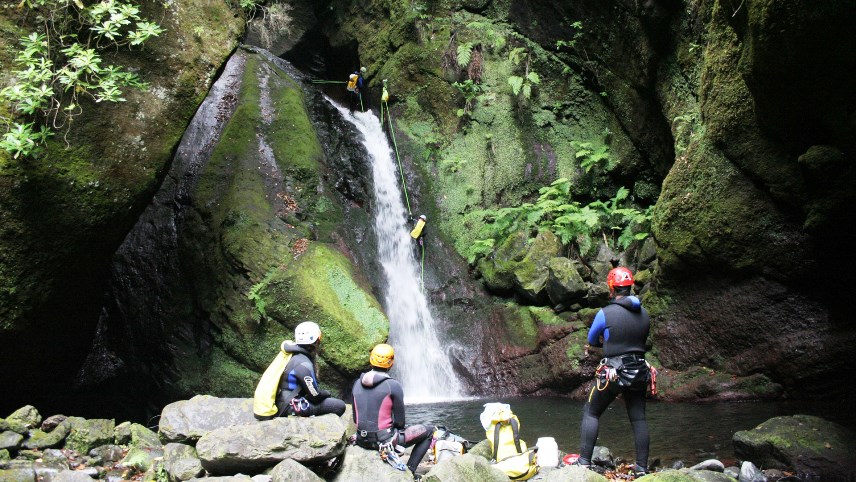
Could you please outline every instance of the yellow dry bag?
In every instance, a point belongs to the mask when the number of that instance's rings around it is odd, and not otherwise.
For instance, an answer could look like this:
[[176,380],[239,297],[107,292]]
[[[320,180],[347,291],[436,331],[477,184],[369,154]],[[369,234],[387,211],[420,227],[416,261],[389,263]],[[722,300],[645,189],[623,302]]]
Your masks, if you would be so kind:
[[352,74],[349,76],[349,80],[347,84],[347,90],[353,92],[355,91],[357,87],[358,75],[356,74]]
[[418,239],[422,234],[425,224],[425,220],[424,220],[420,218],[417,222],[417,223],[413,229],[410,233],[411,237],[414,239]]
[[503,408],[493,412],[489,424],[485,430],[492,449],[492,457],[496,467],[503,471],[511,480],[526,480],[538,473],[536,450],[527,450],[527,445],[519,436],[519,418],[508,408]]
[[263,417],[269,417],[275,415],[278,410],[275,404],[281,377],[288,363],[292,357],[292,353],[287,353],[282,349],[286,342],[284,341],[280,351],[263,374],[256,388],[254,395],[253,408],[254,414]]

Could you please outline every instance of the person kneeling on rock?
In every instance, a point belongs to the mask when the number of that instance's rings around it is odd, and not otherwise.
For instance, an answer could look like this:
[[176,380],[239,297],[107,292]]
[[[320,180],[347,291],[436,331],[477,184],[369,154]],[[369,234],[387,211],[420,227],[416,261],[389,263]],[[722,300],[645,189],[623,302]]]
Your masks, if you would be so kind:
[[278,417],[291,415],[306,416],[322,415],[332,413],[340,416],[345,412],[346,406],[342,400],[332,397],[329,391],[319,389],[314,362],[321,338],[320,326],[311,321],[304,321],[295,328],[295,341],[285,340],[280,347],[280,351],[262,376],[255,391],[253,408],[256,420],[268,420]]
[[430,447],[435,427],[420,424],[405,427],[405,410],[403,390],[401,384],[387,373],[394,363],[394,348],[387,344],[379,344],[372,349],[370,356],[371,371],[365,373],[353,384],[353,416],[357,426],[356,445],[369,450],[377,450],[384,444],[398,445],[406,447],[415,446],[406,465],[417,480],[416,469]]

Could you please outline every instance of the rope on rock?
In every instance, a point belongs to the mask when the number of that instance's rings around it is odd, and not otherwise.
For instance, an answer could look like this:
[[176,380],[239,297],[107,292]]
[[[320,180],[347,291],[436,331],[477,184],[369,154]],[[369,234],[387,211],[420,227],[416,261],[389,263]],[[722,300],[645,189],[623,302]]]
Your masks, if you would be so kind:
[[386,105],[386,101],[383,101],[381,109],[381,122],[383,122],[383,109],[385,105],[390,134],[393,141],[394,149],[399,169],[403,191],[405,198],[408,212],[408,216],[412,216],[412,212],[409,200],[409,197],[402,166],[400,161],[400,157],[394,132],[393,123],[388,105]]

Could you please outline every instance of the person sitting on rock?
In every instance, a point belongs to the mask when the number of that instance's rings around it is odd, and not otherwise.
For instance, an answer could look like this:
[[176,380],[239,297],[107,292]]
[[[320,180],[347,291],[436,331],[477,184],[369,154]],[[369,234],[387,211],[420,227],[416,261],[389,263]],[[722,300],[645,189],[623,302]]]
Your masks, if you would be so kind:
[[254,415],[257,420],[269,420],[276,417],[292,415],[305,416],[322,415],[332,413],[340,416],[346,411],[346,404],[342,400],[335,398],[326,390],[319,389],[314,362],[321,339],[321,328],[313,321],[304,321],[295,327],[295,341],[285,340],[280,347],[280,352],[262,376],[256,389],[254,399]]
[[430,447],[435,427],[420,424],[405,427],[405,410],[403,389],[400,383],[389,375],[388,371],[393,366],[394,348],[387,344],[379,344],[372,349],[369,360],[373,369],[360,376],[353,386],[353,416],[357,426],[356,443],[361,447],[371,450],[377,450],[381,445],[389,443],[394,446],[414,447],[406,465],[417,480],[416,469]]
[[617,266],[606,275],[610,298],[609,304],[598,312],[588,333],[588,344],[603,348],[604,357],[595,374],[596,380],[584,407],[581,428],[579,457],[576,464],[589,467],[599,430],[599,418],[618,395],[622,393],[634,435],[636,454],[636,461],[633,471],[638,476],[646,473],[649,450],[649,432],[645,414],[646,392],[650,379],[650,367],[645,360],[646,342],[650,328],[649,316],[638,298],[631,295],[633,276],[629,269]]

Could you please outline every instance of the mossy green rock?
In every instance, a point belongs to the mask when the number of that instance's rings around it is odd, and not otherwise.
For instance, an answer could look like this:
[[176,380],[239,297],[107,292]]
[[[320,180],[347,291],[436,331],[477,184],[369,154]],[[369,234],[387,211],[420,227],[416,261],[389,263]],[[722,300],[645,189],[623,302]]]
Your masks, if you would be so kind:
[[579,273],[578,268],[578,263],[566,257],[556,257],[549,260],[547,264],[548,272],[548,276],[546,284],[546,290],[551,303],[555,306],[561,304],[568,306],[578,300],[582,299],[588,292],[588,287],[585,281]]
[[36,408],[30,405],[28,405],[18,409],[6,418],[6,422],[11,430],[21,434],[26,434],[29,429],[37,428],[42,421],[42,417]]
[[204,470],[193,446],[175,443],[168,443],[164,448],[163,464],[165,469],[169,475],[171,480],[180,481],[188,480],[195,477],[199,477],[204,474]]
[[559,239],[550,231],[545,230],[538,233],[529,246],[526,255],[515,267],[513,271],[515,290],[526,300],[533,303],[544,304],[547,300],[547,294],[545,290],[549,273],[548,263],[560,254],[562,245]]
[[141,472],[145,472],[151,469],[156,459],[163,456],[163,451],[160,447],[156,449],[139,447],[131,447],[126,455],[118,464],[124,467],[132,467]]
[[82,454],[86,454],[93,448],[103,445],[112,444],[114,440],[114,434],[115,422],[111,419],[85,419],[77,417],[69,417],[68,420],[70,424],[70,432],[65,441],[64,447],[78,452]]
[[114,440],[115,444],[120,445],[124,445],[128,444],[131,440],[132,435],[131,432],[131,422],[126,421],[117,425],[114,429]]
[[309,469],[298,462],[291,459],[287,459],[276,465],[270,472],[271,482],[323,482],[324,480]]
[[31,468],[18,468],[14,469],[0,470],[0,482],[35,482],[36,478],[35,471]]
[[408,471],[399,471],[382,461],[375,450],[367,450],[355,445],[346,447],[344,454],[344,458],[341,469],[332,480],[335,482],[346,482],[360,480],[379,480],[395,482],[409,482],[414,480]]
[[739,459],[751,461],[760,467],[789,468],[826,480],[845,480],[856,471],[856,459],[852,458],[856,450],[856,433],[837,424],[818,417],[805,415],[795,415],[771,418],[753,429],[735,433],[733,439],[735,454]]
[[59,447],[70,431],[70,423],[64,420],[50,432],[45,432],[39,429],[29,430],[27,437],[22,446],[29,449],[41,449]]
[[669,469],[660,471],[635,479],[641,482],[733,482],[737,480],[720,472],[705,470],[694,470],[686,469],[674,470]]
[[6,449],[0,449],[0,462],[4,462],[10,460],[10,455],[8,450]]
[[161,448],[161,443],[157,434],[146,427],[135,423],[130,426],[131,438],[129,446],[147,449],[157,448]]
[[478,262],[478,270],[481,274],[484,285],[490,290],[502,294],[510,293],[514,286],[514,278],[513,273],[516,266],[526,255],[526,247],[529,239],[527,233],[520,231],[506,238],[498,248],[491,254]]

